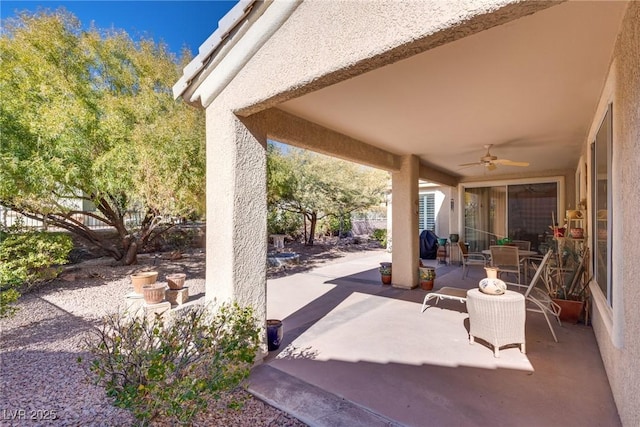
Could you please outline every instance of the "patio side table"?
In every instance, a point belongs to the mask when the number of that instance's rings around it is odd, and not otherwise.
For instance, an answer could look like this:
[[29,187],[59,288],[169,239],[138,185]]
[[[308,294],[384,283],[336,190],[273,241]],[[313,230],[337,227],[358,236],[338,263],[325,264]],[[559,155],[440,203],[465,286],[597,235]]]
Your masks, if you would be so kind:
[[499,348],[508,344],[519,344],[521,352],[525,354],[525,331],[526,309],[524,296],[517,292],[507,290],[503,295],[491,295],[481,292],[478,288],[467,291],[467,309],[469,316],[470,330],[469,334],[470,344],[474,343],[475,338],[479,338],[494,346],[494,357],[499,357]]

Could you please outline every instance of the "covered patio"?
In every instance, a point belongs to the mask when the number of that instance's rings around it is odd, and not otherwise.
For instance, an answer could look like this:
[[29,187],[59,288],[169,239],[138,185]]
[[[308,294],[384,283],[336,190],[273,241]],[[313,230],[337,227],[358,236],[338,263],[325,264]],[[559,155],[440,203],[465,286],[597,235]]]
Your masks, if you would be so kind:
[[[305,329],[300,346],[316,345],[316,329],[331,330],[345,341],[339,349],[328,344],[316,358],[302,357],[272,361],[275,366],[314,366],[364,367],[358,393],[373,393],[404,413],[426,405],[442,417],[479,411],[479,397],[466,399],[468,407],[461,411],[453,396],[485,387],[496,374],[507,375],[514,386],[507,394],[498,386],[483,394],[488,408],[499,406],[491,421],[499,423],[517,399],[521,410],[534,416],[553,406],[555,414],[566,413],[563,397],[578,394],[584,402],[599,387],[587,387],[563,369],[578,368],[573,350],[558,351],[557,358],[569,357],[567,363],[546,365],[545,359],[571,340],[560,331],[561,343],[554,346],[544,330],[530,332],[527,357],[499,366],[479,345],[467,347],[463,312],[430,310],[421,316],[413,309],[418,281],[419,180],[447,187],[448,232],[463,235],[467,229],[467,194],[475,193],[480,205],[496,187],[515,195],[524,186],[553,183],[556,197],[548,217],[560,219],[571,209],[585,210],[584,243],[603,260],[591,259],[595,279],[590,282],[593,333],[584,347],[600,353],[623,426],[639,426],[640,362],[640,294],[638,285],[640,256],[637,185],[640,180],[640,159],[637,148],[640,131],[640,2],[520,1],[513,0],[370,2],[274,1],[242,0],[224,17],[174,87],[175,96],[207,111],[207,299],[252,305],[265,322],[274,291],[267,283],[264,262],[267,253],[266,144],[272,140],[386,170],[392,178],[393,289],[373,295],[359,290],[340,297],[341,285],[319,282],[317,287],[299,287],[306,293],[289,312],[272,314],[286,318],[290,330]],[[387,349],[373,342],[375,335],[394,342],[387,329],[415,336]],[[415,389],[385,394],[386,386],[415,377]],[[328,279],[352,282],[358,270],[329,275]],[[517,392],[524,388],[535,390],[539,399],[527,399]],[[485,204],[477,219],[482,224],[493,208]],[[598,406],[595,402],[575,411],[590,413]],[[532,384],[512,380],[524,372]],[[438,321],[455,327],[441,334]],[[428,378],[418,375],[419,367],[433,371]],[[512,356],[505,351],[499,363],[507,363]],[[374,373],[396,367],[389,376]],[[461,350],[442,358],[451,347]],[[518,166],[500,161],[507,159],[522,163]],[[439,394],[457,382],[453,392]],[[492,145],[491,155],[485,153],[485,145]],[[372,311],[380,311],[380,316],[366,316]]]
[[[468,339],[469,319],[464,303],[444,301],[420,314],[424,289],[404,290],[382,285],[376,268],[379,262],[389,260],[389,253],[355,255],[306,272],[271,280],[268,284],[268,317],[282,319],[284,324],[284,343],[265,359],[265,365],[255,370],[251,376],[249,390],[268,402],[315,426],[344,425],[468,426],[621,425],[592,329],[582,324],[554,325],[560,342],[554,342],[542,315],[528,312],[526,324],[527,354],[522,354],[517,346],[506,346],[495,359],[491,348],[480,341],[471,346]],[[481,269],[473,269],[463,281],[461,267],[440,265],[437,269],[436,289],[445,286],[475,288],[482,277]]]

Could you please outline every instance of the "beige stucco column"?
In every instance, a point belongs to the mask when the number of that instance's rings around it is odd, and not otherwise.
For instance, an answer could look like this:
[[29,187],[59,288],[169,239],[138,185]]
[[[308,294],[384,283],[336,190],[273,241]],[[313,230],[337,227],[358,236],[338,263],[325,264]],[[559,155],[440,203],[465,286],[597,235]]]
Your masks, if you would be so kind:
[[419,158],[414,155],[402,156],[400,171],[392,173],[392,197],[393,201],[392,216],[392,262],[393,268],[392,279],[394,287],[411,289],[417,286],[418,280],[419,247],[418,228],[418,192]]
[[206,300],[220,302],[238,301],[242,306],[253,306],[260,321],[266,319],[266,254],[267,250],[266,229],[266,137],[258,122],[249,128],[228,110],[211,106],[207,110],[207,201],[206,278]]

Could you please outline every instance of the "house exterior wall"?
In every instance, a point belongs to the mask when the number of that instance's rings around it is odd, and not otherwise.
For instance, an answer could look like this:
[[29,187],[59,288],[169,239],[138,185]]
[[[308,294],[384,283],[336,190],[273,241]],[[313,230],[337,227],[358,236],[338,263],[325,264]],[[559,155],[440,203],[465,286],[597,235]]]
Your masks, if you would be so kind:
[[637,399],[640,394],[640,270],[640,247],[637,240],[640,235],[640,224],[636,218],[640,208],[637,187],[640,177],[640,3],[631,1],[623,21],[613,55],[613,63],[601,97],[600,105],[595,115],[587,145],[593,140],[608,104],[613,104],[613,148],[612,167],[613,225],[612,254],[613,310],[609,308],[598,286],[592,285],[593,304],[592,323],[622,423],[626,426],[640,426],[640,406]]

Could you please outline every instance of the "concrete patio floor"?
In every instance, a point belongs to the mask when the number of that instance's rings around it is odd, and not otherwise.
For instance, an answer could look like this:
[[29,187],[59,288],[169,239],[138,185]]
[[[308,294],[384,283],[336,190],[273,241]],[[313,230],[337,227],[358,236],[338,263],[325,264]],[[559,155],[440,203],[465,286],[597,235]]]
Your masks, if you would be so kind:
[[[283,319],[285,339],[279,350],[270,352],[263,364],[254,370],[250,378],[249,391],[271,404],[288,412],[311,426],[398,425],[419,426],[617,426],[621,424],[591,327],[580,324],[554,325],[559,341],[555,343],[541,313],[528,313],[526,326],[527,354],[522,354],[517,346],[502,348],[497,359],[489,346],[480,342],[470,345],[468,339],[469,321],[465,305],[454,301],[443,301],[421,313],[420,309],[426,290],[402,290],[381,284],[377,268],[380,261],[390,261],[390,254],[380,251],[349,256],[308,271],[267,281],[267,317]],[[477,267],[463,281],[461,267],[438,265],[435,286],[475,287],[485,272]]]

